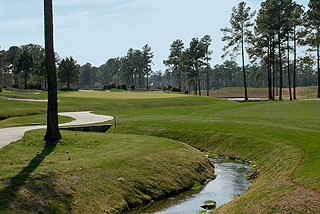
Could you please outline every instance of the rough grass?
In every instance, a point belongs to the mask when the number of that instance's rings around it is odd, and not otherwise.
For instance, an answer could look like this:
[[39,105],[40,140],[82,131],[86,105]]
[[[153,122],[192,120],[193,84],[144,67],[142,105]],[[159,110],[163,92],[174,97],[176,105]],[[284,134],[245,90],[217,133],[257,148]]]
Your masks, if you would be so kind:
[[204,180],[213,175],[213,169],[208,160],[202,153],[187,145],[173,140],[155,137],[138,135],[87,133],[62,131],[63,141],[54,148],[45,146],[42,138],[44,134],[43,130],[27,132],[24,139],[11,144],[0,150],[0,213],[102,213],[111,213],[118,212],[141,205],[193,186],[195,182]]
[[[238,87],[231,87],[227,88],[222,88],[218,90],[216,90],[210,91],[210,95],[211,97],[222,98],[235,98],[244,97],[244,88]],[[312,99],[317,97],[317,86],[311,86],[309,87],[297,87],[297,98],[300,99]],[[248,96],[252,98],[268,98],[268,89],[266,88],[248,88]],[[289,89],[287,88],[283,88],[283,93],[284,99],[288,100],[289,98]],[[203,91],[203,95],[205,96],[207,91]],[[293,91],[292,89],[292,93],[293,95]]]

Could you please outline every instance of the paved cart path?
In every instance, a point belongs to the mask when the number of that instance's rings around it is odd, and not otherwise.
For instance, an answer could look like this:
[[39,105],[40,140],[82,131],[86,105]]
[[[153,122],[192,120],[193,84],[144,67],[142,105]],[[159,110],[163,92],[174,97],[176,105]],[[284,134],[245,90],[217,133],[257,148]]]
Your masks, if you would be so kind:
[[[59,113],[60,116],[66,116],[74,118],[75,120],[71,122],[63,124],[58,125],[61,126],[65,126],[84,125],[98,123],[109,121],[114,119],[110,116],[101,115],[97,115],[90,112],[65,112],[63,113]],[[27,131],[39,129],[46,128],[46,125],[41,125],[37,126],[30,126],[18,127],[6,128],[0,129],[0,149],[11,143],[16,141],[22,139],[24,135]]]

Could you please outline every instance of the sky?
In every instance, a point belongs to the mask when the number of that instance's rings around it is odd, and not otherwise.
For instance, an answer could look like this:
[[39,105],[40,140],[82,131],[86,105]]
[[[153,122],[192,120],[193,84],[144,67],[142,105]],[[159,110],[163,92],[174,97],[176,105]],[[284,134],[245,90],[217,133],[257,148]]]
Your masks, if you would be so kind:
[[[125,56],[129,48],[140,49],[147,43],[152,47],[154,54],[154,61],[153,70],[166,70],[162,62],[169,56],[170,44],[177,39],[182,39],[187,47],[193,37],[200,37],[209,34],[213,40],[211,47],[213,52],[212,65],[222,63],[221,55],[224,44],[221,40],[222,35],[220,28],[228,27],[232,8],[242,1],[240,0],[122,0],[53,0],[54,6],[54,27],[55,51],[62,57],[73,56],[81,66],[88,62],[95,66],[99,66],[103,64],[110,58]],[[6,50],[11,46],[33,43],[44,46],[43,0],[0,0],[0,48]],[[247,5],[254,10],[259,10],[261,0],[246,0]],[[295,0],[307,7],[308,0]]]

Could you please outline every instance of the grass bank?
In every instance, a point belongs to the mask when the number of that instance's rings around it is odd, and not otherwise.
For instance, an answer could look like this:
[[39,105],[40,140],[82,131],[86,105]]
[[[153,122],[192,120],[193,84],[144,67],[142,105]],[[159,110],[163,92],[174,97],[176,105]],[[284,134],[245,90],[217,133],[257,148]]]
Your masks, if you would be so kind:
[[[118,127],[114,133],[142,134],[172,139],[187,143],[201,150],[229,156],[237,156],[254,162],[260,170],[259,178],[255,180],[251,188],[242,196],[215,212],[220,213],[283,213],[287,212],[298,213],[320,213],[320,172],[318,167],[320,163],[320,148],[319,143],[320,133],[318,127],[320,127],[319,117],[320,113],[319,102],[315,101],[297,102],[272,102],[250,103],[220,102],[210,105],[160,108],[146,109],[130,111],[123,110],[107,112],[118,116]],[[299,186],[291,182],[290,178],[305,187]],[[301,160],[301,165],[294,171]],[[304,158],[304,149],[307,153]],[[310,190],[311,187],[317,191]]]
[[102,213],[117,213],[149,202],[192,187],[197,182],[205,181],[209,176],[213,176],[213,169],[208,160],[202,153],[192,147],[173,140],[156,137],[139,135],[87,133],[62,131],[63,141],[55,147],[46,146],[42,139],[44,134],[44,129],[27,133],[24,139],[11,144],[0,150],[0,213]]

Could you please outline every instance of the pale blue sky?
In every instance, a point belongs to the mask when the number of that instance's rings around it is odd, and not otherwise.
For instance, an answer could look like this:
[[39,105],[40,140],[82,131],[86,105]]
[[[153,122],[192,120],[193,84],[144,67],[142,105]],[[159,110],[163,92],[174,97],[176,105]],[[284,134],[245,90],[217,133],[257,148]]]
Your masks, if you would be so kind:
[[[210,48],[214,51],[212,65],[223,62],[220,57],[222,46],[220,28],[229,26],[229,20],[232,7],[237,5],[242,0],[226,0],[222,1],[212,0],[53,0],[55,17],[55,49],[62,57],[73,56],[81,65],[87,62],[97,66],[105,63],[107,59],[125,55],[129,48],[139,49],[147,43],[151,46],[155,54],[153,70],[165,69],[162,62],[169,54],[170,43],[177,39],[182,39],[187,47],[192,37],[201,37],[207,34],[211,35],[213,39],[213,44]],[[0,0],[0,45],[2,49],[6,49],[13,45],[32,43],[43,45],[43,0]],[[247,5],[257,10],[262,0],[247,0]],[[308,0],[296,0],[307,7]]]

